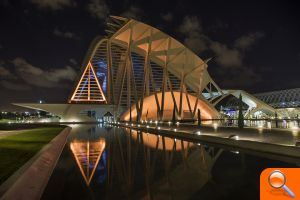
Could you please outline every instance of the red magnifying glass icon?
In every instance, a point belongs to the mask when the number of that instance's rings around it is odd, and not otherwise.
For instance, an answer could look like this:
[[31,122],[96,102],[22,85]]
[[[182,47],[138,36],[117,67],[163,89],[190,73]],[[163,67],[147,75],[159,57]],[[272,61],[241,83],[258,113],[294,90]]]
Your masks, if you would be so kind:
[[271,172],[268,178],[268,181],[271,187],[278,189],[281,188],[285,190],[288,194],[290,197],[295,198],[295,194],[294,193],[291,189],[286,186],[286,178],[284,174],[279,170],[273,170],[275,171]]

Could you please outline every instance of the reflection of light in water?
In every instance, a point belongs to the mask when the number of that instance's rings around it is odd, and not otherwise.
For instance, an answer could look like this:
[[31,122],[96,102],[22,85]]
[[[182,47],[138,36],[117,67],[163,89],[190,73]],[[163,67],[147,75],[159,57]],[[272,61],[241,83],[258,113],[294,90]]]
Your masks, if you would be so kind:
[[87,185],[89,185],[95,172],[103,151],[105,147],[105,139],[101,139],[97,141],[81,141],[75,140],[70,143],[70,148],[75,158],[76,162],[85,181]]
[[[152,134],[141,132],[143,133],[139,133],[143,138],[143,144],[146,146],[148,146],[155,149],[156,148],[161,150],[164,148],[163,143],[163,139],[164,141],[166,151],[167,150],[173,150],[174,144],[176,147],[176,149],[174,150],[178,151],[182,149],[182,146],[185,150],[188,146],[193,146],[193,143],[176,139],[171,138],[167,137],[162,137],[159,135]],[[132,136],[133,139],[137,140],[138,138],[138,134],[136,130],[131,130]],[[127,131],[128,134],[131,131]]]

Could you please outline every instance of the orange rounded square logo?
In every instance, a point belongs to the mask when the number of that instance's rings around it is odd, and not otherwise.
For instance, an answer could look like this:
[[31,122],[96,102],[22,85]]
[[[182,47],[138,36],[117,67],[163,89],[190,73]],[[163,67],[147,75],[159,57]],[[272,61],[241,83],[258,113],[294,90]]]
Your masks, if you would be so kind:
[[267,168],[261,173],[260,178],[260,199],[263,200],[280,200],[299,199],[300,197],[300,185],[299,187],[300,179],[300,168]]

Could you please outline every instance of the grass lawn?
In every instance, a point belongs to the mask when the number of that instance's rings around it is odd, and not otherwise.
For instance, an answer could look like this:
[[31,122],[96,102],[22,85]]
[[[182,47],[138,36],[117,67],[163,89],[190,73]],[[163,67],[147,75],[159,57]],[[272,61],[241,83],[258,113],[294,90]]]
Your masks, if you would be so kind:
[[46,144],[50,141],[62,131],[66,127],[62,126],[49,127],[30,129],[15,135],[8,136],[4,138],[0,139],[0,185],[32,157]]

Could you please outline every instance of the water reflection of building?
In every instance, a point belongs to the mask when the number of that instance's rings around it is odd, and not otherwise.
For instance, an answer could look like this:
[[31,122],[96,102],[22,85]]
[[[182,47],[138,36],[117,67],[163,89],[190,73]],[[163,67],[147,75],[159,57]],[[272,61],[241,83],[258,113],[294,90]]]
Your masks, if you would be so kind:
[[[223,151],[222,149],[209,148],[207,149],[201,143],[195,144],[195,143],[163,136],[134,131],[135,130],[126,129],[127,133],[139,143],[143,145],[145,177],[146,192],[137,198],[154,199],[189,199],[190,195],[193,194],[202,188],[207,182],[211,180],[211,171],[214,164]],[[158,178],[155,178],[155,172],[158,168],[154,165],[157,163],[157,154],[160,154],[162,161],[160,168],[164,168],[164,175]]]
[[71,142],[70,143],[70,148],[73,154],[77,164],[84,179],[86,184],[88,185],[90,184],[102,155],[105,148],[105,139],[101,139],[97,141],[91,141],[75,140]]
[[211,148],[207,148],[200,144],[167,137],[139,132],[128,129],[111,128],[105,130],[106,173],[105,180],[106,185],[105,187],[107,198],[130,199],[182,199],[189,195],[193,194],[211,180],[211,171],[214,164],[222,152],[222,150]]

